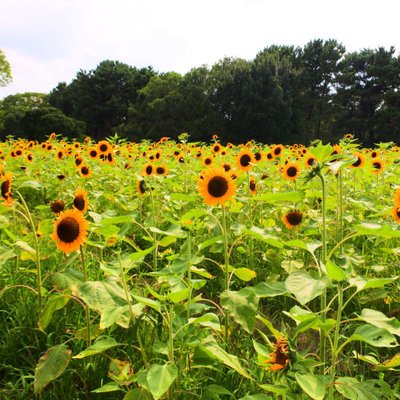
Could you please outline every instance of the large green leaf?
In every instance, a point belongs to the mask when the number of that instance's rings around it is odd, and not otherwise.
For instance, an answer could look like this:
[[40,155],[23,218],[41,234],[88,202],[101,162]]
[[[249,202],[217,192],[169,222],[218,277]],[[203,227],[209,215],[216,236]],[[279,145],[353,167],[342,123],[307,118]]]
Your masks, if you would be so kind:
[[377,400],[391,398],[386,395],[390,394],[390,390],[387,383],[383,381],[377,380],[368,380],[361,382],[357,381],[357,379],[349,377],[340,377],[335,382],[335,388],[344,398],[352,400],[356,399],[359,400]]
[[241,375],[248,379],[252,379],[251,378],[247,371],[243,367],[240,363],[239,359],[235,356],[228,353],[218,345],[212,337],[208,337],[202,344],[199,348],[205,352],[210,358],[216,359],[228,366],[237,372]]
[[257,297],[254,288],[247,287],[237,292],[233,291],[224,291],[221,295],[221,305],[230,312],[233,316],[236,322],[240,324],[243,328],[243,329],[249,333],[252,333],[254,329],[256,318],[257,307],[259,298]]
[[208,313],[196,318],[189,318],[189,323],[191,324],[195,324],[211,328],[212,329],[217,331],[221,331],[221,328],[218,316],[213,313]]
[[71,358],[71,351],[65,344],[61,344],[53,347],[48,350],[39,360],[35,369],[34,386],[34,390],[36,394],[40,394],[47,385],[52,381],[59,377],[63,372],[67,366]]
[[147,382],[149,389],[155,400],[158,400],[169,388],[175,380],[178,374],[178,369],[176,365],[172,364],[168,364],[160,365],[154,364],[149,368],[147,375]]
[[355,229],[359,234],[364,235],[374,235],[383,237],[388,238],[396,237],[400,237],[400,231],[394,229],[387,225],[382,225],[375,223],[370,223],[366,222],[356,226],[355,225]]
[[328,285],[329,281],[326,279],[315,279],[310,276],[306,271],[297,271],[288,276],[285,282],[285,286],[288,292],[292,293],[301,304],[303,305],[307,303],[322,294]]
[[51,321],[54,312],[61,309],[69,302],[70,298],[66,296],[55,293],[50,296],[47,302],[44,307],[42,312],[40,315],[38,323],[40,329],[44,331]]
[[243,233],[254,238],[264,242],[278,248],[282,248],[283,244],[281,240],[277,237],[265,232],[263,229],[253,226],[252,228],[248,229],[244,229]]
[[106,339],[101,339],[99,340],[94,344],[81,352],[72,358],[80,359],[93,355],[101,353],[107,350],[116,346],[121,345],[121,344],[116,342],[114,338],[104,338]]
[[385,329],[379,328],[375,326],[367,324],[365,324],[358,327],[353,334],[349,337],[348,342],[355,341],[362,341],[376,347],[396,347],[397,345],[396,338],[390,333]]
[[357,290],[357,292],[359,292],[363,290],[375,288],[379,288],[391,283],[392,283],[398,279],[398,277],[388,278],[365,278],[357,276],[357,277],[349,279],[349,284],[350,282],[351,286],[356,286]]
[[325,396],[327,385],[330,380],[330,376],[307,374],[302,374],[297,372],[295,375],[296,381],[308,396],[315,400],[323,400]]
[[265,394],[259,393],[261,394],[246,395],[245,397],[242,397],[238,400],[269,400],[270,398],[271,397]]
[[153,398],[149,392],[142,388],[136,388],[127,392],[123,399],[124,400],[153,400]]
[[386,329],[386,330],[395,335],[400,336],[400,323],[395,317],[389,318],[382,313],[371,309],[363,309],[360,318],[366,322],[380,328]]
[[255,292],[256,294],[259,298],[272,297],[283,295],[287,294],[288,292],[286,289],[285,282],[259,282],[255,287]]

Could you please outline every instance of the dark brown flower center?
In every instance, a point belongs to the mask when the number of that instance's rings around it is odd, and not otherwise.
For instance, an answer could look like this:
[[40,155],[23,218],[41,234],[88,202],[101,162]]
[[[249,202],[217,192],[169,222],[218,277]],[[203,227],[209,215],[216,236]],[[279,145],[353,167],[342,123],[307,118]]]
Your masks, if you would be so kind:
[[292,166],[287,169],[287,175],[292,178],[296,176],[298,171],[296,167]]
[[372,164],[374,168],[378,170],[381,169],[381,163],[377,162],[375,162]]
[[83,196],[84,195],[76,195],[73,202],[75,208],[76,208],[81,211],[83,211],[85,207],[85,200]]
[[240,157],[240,165],[244,167],[246,167],[250,164],[251,158],[248,154],[245,154]]
[[9,196],[10,185],[10,181],[9,180],[5,180],[1,185],[1,194],[4,199],[7,199]]
[[85,166],[83,167],[82,167],[81,171],[83,175],[88,175],[89,173],[89,168]]
[[90,157],[95,158],[97,157],[97,151],[95,150],[91,150],[89,153]]
[[356,162],[352,164],[353,167],[357,167],[360,166],[362,161],[360,157],[358,157]]
[[153,167],[150,165],[148,165],[145,170],[147,175],[151,175],[153,171]]
[[208,193],[212,196],[216,198],[222,197],[227,193],[228,189],[228,181],[222,176],[213,176],[208,183],[207,187]]
[[301,224],[302,220],[302,213],[298,211],[290,211],[286,216],[286,218],[288,222],[291,226],[296,226]]
[[57,214],[64,210],[65,209],[65,205],[63,201],[61,200],[54,200],[50,205],[51,211],[56,214]]
[[59,239],[63,242],[67,243],[71,243],[75,241],[79,236],[80,231],[80,227],[78,221],[74,218],[70,217],[66,217],[58,224],[57,229],[57,235]]
[[106,152],[108,150],[108,146],[105,144],[101,144],[99,148],[101,152]]
[[210,158],[206,158],[205,160],[205,164],[208,165],[212,163],[210,162],[212,162]]
[[146,191],[146,185],[144,180],[141,180],[139,184],[139,190],[141,194],[144,194]]
[[249,184],[250,190],[254,192],[256,188],[256,184],[255,181],[250,181],[250,186]]
[[156,168],[156,173],[160,175],[162,175],[166,172],[165,171],[164,167],[160,167],[160,166]]

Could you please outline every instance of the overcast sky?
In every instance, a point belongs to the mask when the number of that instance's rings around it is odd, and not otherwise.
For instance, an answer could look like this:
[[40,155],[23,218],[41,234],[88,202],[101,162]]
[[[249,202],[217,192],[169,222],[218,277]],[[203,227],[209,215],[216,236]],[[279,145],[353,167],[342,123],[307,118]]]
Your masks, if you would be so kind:
[[103,60],[117,60],[139,68],[151,65],[158,72],[176,71],[183,74],[192,68],[205,64],[211,66],[225,56],[253,59],[259,51],[273,44],[303,46],[312,39],[336,39],[346,47],[347,51],[358,51],[364,48],[371,48],[395,46],[397,53],[400,49],[400,0],[185,0],[0,0],[0,46],[11,65],[13,82],[5,88],[0,88],[0,99],[10,94],[32,91],[47,93],[62,81],[70,83],[80,69],[88,71],[95,68]]

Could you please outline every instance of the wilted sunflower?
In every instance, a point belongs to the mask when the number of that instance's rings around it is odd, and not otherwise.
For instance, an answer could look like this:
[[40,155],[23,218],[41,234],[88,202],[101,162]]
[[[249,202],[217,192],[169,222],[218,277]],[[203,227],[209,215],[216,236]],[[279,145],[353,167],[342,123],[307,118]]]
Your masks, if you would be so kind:
[[249,182],[249,192],[251,196],[252,194],[252,196],[256,194],[256,181],[254,177],[250,177]]
[[61,212],[54,225],[54,229],[52,235],[52,239],[57,242],[57,247],[62,251],[67,254],[72,251],[79,250],[80,246],[85,242],[87,233],[88,223],[84,218],[82,213],[75,209]]
[[63,200],[62,200],[59,199],[54,201],[50,204],[50,208],[53,213],[57,215],[65,209],[65,204]]
[[88,207],[88,203],[87,192],[83,189],[78,188],[75,193],[74,199],[73,200],[73,204],[74,208],[78,210],[82,213],[85,213]]
[[138,179],[137,182],[137,189],[138,193],[140,196],[144,196],[146,192],[147,186],[144,179]]
[[298,164],[294,162],[290,162],[285,165],[284,166],[282,171],[283,175],[284,178],[288,180],[293,181],[299,176],[300,172],[300,168]]
[[303,213],[297,210],[293,210],[289,212],[282,216],[282,221],[285,225],[287,228],[292,229],[296,228],[301,225],[303,218]]
[[377,175],[382,173],[384,170],[384,162],[381,158],[375,157],[371,162],[372,169],[371,172],[372,173]]
[[255,162],[254,156],[252,152],[246,148],[243,148],[236,157],[236,164],[240,170],[246,172],[248,171],[254,166]]
[[266,364],[273,364],[269,367],[270,371],[278,371],[283,369],[287,367],[289,363],[290,359],[289,354],[289,346],[287,340],[283,338],[277,338],[277,342],[274,346],[274,352],[270,353],[270,359],[263,362]]
[[7,173],[1,176],[1,194],[3,201],[4,205],[9,206],[13,205],[15,203],[14,202],[11,195],[12,177],[12,173]]
[[235,193],[236,189],[236,185],[232,180],[230,175],[221,167],[217,168],[209,168],[202,173],[198,181],[198,188],[199,192],[203,198],[205,203],[209,205],[217,205],[219,204],[224,205],[226,201],[231,199]]

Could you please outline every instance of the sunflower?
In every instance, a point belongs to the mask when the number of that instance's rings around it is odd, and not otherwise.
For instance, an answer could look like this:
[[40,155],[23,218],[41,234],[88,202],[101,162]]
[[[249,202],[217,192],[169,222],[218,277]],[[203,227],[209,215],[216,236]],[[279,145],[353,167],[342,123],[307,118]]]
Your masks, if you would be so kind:
[[308,168],[312,167],[318,161],[316,157],[311,154],[308,154],[305,159],[304,162],[305,166]]
[[212,156],[208,156],[204,158],[203,157],[202,164],[203,166],[208,167],[212,165],[214,161],[214,157]]
[[216,143],[212,146],[211,150],[214,154],[218,154],[222,149],[222,147],[218,142]]
[[75,157],[75,161],[74,161],[76,166],[79,167],[84,161],[83,157],[79,155],[76,155]]
[[63,149],[59,149],[56,153],[55,156],[57,160],[61,160],[65,158],[65,153]]
[[372,159],[373,158],[377,158],[379,155],[378,151],[374,150],[373,150],[370,155]]
[[30,152],[26,154],[26,160],[31,163],[32,162],[33,162],[34,157],[32,153]]
[[293,162],[288,162],[290,163],[285,164],[282,171],[283,175],[284,178],[288,180],[292,181],[296,180],[299,175],[300,171],[300,169],[297,163]]
[[168,168],[163,164],[164,165],[160,165],[156,167],[155,168],[155,173],[158,175],[162,175],[164,176],[168,174]]
[[221,165],[223,169],[227,172],[233,169],[232,168],[232,167],[230,163],[225,163]]
[[99,156],[99,152],[97,148],[93,146],[88,148],[88,154],[91,159],[97,159]]
[[12,177],[12,173],[7,173],[1,176],[1,194],[3,201],[4,205],[9,206],[13,205],[15,203],[14,202],[11,196]]
[[88,223],[84,218],[82,213],[75,209],[61,212],[58,218],[55,222],[54,229],[52,235],[52,239],[57,242],[57,247],[62,251],[67,254],[75,250],[79,250],[80,246],[85,242],[87,233]]
[[282,221],[287,228],[292,229],[296,228],[301,225],[303,218],[303,213],[297,210],[293,210],[282,216]]
[[397,223],[400,223],[400,206],[398,204],[394,204],[396,205],[392,208],[392,215],[394,219]]
[[371,173],[376,174],[376,175],[381,174],[384,170],[384,161],[380,158],[377,157],[373,159],[371,163],[372,168]]
[[351,165],[352,168],[362,168],[365,164],[365,159],[366,161],[364,154],[360,153],[361,152],[357,152],[353,154],[356,159],[356,161],[352,164]]
[[251,196],[252,194],[252,196],[256,194],[256,181],[254,177],[250,177],[249,182],[249,192]]
[[150,163],[148,163],[143,166],[143,170],[142,170],[144,175],[149,176],[151,176],[153,174],[154,170],[154,168],[152,164]]
[[281,144],[279,144],[275,146],[272,151],[275,158],[276,157],[280,157],[282,155],[284,148],[285,147]]
[[202,173],[198,181],[198,188],[199,192],[203,198],[205,203],[209,205],[215,205],[219,204],[224,205],[226,201],[231,199],[235,193],[236,189],[237,189],[236,185],[232,180],[229,174],[221,167],[217,168],[209,168]]
[[112,146],[108,141],[104,140],[103,140],[99,142],[98,141],[97,146],[96,146],[99,152],[99,153],[104,154],[108,153],[112,150]]
[[62,200],[59,199],[54,201],[50,204],[50,208],[53,213],[57,215],[65,209],[65,204],[63,200]]
[[287,340],[283,338],[277,338],[277,342],[274,346],[274,352],[270,353],[270,359],[263,362],[266,364],[271,363],[273,364],[269,367],[270,371],[278,371],[283,369],[287,367],[289,363],[290,359],[289,354],[289,346]]
[[263,151],[256,151],[258,152],[254,153],[254,158],[257,163],[261,162],[263,159],[264,155]]
[[88,207],[88,205],[87,192],[83,189],[78,188],[75,193],[74,199],[73,200],[73,204],[74,208],[80,211],[81,213],[85,213]]
[[266,158],[268,161],[272,161],[275,157],[273,151],[271,151],[266,154]]
[[394,199],[394,204],[400,207],[400,187],[398,187],[395,192],[394,194],[393,201]]
[[255,161],[254,156],[252,152],[246,148],[243,148],[236,157],[236,163],[238,167],[241,171],[247,172],[248,171],[252,168],[255,163]]
[[79,172],[82,177],[87,178],[91,176],[91,171],[89,167],[85,164],[81,164],[79,167]]

